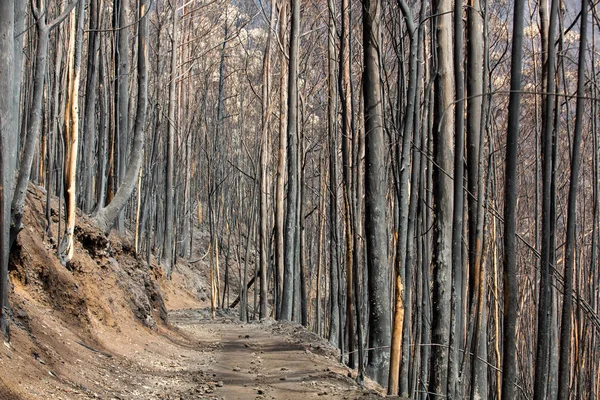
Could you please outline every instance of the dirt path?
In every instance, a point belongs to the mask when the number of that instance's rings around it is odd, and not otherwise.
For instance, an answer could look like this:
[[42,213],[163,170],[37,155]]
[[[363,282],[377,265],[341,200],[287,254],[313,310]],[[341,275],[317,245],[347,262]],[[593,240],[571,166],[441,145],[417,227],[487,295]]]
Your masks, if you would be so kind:
[[210,394],[219,398],[230,399],[298,399],[314,398],[335,399],[380,398],[375,393],[361,390],[348,375],[349,371],[338,363],[332,357],[335,351],[316,336],[295,325],[270,322],[261,323],[241,324],[222,318],[215,322],[201,319],[205,312],[198,310],[185,310],[171,313],[171,322],[191,338],[205,343],[210,350],[206,354],[210,361],[204,375],[211,377],[214,381],[209,387]]
[[209,312],[203,309],[185,309],[171,312],[169,318],[174,330],[159,326],[160,333],[137,324],[121,325],[122,330],[107,329],[97,325],[99,342],[86,339],[63,327],[53,311],[49,310],[30,322],[30,330],[15,329],[11,345],[0,346],[0,400],[59,399],[156,400],[312,399],[373,399],[381,397],[374,391],[361,389],[350,376],[352,372],[337,362],[335,349],[316,335],[295,324],[270,321],[242,324],[232,314],[211,320]]

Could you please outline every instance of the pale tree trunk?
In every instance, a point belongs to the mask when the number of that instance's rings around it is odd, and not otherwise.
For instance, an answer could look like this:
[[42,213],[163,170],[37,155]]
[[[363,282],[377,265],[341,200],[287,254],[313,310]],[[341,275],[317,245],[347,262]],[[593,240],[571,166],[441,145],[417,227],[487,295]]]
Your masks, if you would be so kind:
[[171,74],[169,88],[168,131],[167,143],[166,168],[165,207],[165,226],[162,262],[167,277],[170,278],[172,269],[173,250],[172,252],[173,234],[174,205],[173,200],[175,195],[173,182],[174,174],[174,144],[176,133],[176,112],[178,97],[176,92],[177,88],[177,42],[178,18],[177,1],[173,1],[173,5],[171,45]]
[[390,319],[389,273],[387,259],[386,208],[386,177],[383,112],[381,90],[379,49],[381,49],[380,32],[381,5],[379,0],[363,0],[363,32],[364,64],[363,81],[365,137],[365,222],[367,267],[369,272],[368,284],[370,309],[369,320],[369,348],[372,348],[367,367],[367,374],[377,382],[384,385],[388,382],[389,347],[391,342]]
[[46,22],[47,11],[44,0],[40,0],[38,4],[34,2],[32,6],[33,14],[37,20],[36,22],[38,37],[38,43],[36,53],[36,60],[31,107],[19,169],[19,173],[12,201],[11,212],[10,244],[12,244],[23,227],[22,221],[24,209],[26,193],[36,148],[37,141],[41,130],[42,118],[42,108],[44,93],[44,84],[47,63],[49,39],[50,32],[63,21],[71,12],[79,0],[75,0],[69,4],[59,16],[50,23]]
[[260,311],[259,316],[261,320],[267,317],[267,305],[268,291],[267,274],[269,258],[269,222],[268,203],[270,183],[268,177],[268,165],[270,150],[270,141],[268,135],[270,127],[271,101],[270,97],[271,93],[271,40],[275,22],[275,1],[271,0],[270,7],[269,28],[263,62],[262,105],[262,121],[260,173],[261,173],[260,206]]
[[0,96],[0,328],[6,339],[10,340],[9,324],[10,314],[8,299],[8,261],[10,249],[9,237],[10,207],[12,192],[12,178],[15,169],[10,160],[16,155],[16,147],[9,147],[12,143],[16,143],[17,135],[16,126],[12,121],[17,112],[12,101],[14,73],[14,31],[15,7],[14,0],[5,0],[0,2],[0,55],[0,92],[4,95]]
[[291,21],[288,90],[288,101],[287,136],[288,146],[287,155],[288,187],[287,191],[288,197],[284,236],[284,268],[281,319],[290,321],[292,318],[294,283],[294,257],[296,246],[297,233],[298,191],[298,155],[297,151],[298,145],[297,113],[298,109],[298,69],[300,14],[300,0],[291,0]]
[[504,292],[504,319],[502,335],[502,381],[501,394],[503,400],[511,400],[515,398],[515,389],[517,372],[516,357],[516,331],[518,308],[518,291],[516,261],[516,240],[517,166],[518,144],[520,121],[520,96],[522,72],[522,54],[524,14],[524,1],[515,0],[514,5],[513,36],[511,58],[511,90],[509,98],[505,174],[504,240],[504,266],[503,270]]
[[66,210],[66,218],[65,231],[58,250],[60,260],[63,265],[69,265],[74,253],[74,233],[76,214],[77,184],[77,162],[79,143],[79,106],[78,101],[79,93],[82,50],[85,0],[80,0],[78,8],[78,15],[71,14],[70,21],[70,34],[68,54],[68,89],[65,116],[64,141],[65,145],[64,164],[64,190]]
[[137,107],[133,141],[130,160],[124,180],[110,203],[105,207],[101,208],[93,218],[95,222],[104,232],[108,232],[112,227],[131,196],[137,184],[137,176],[139,172],[143,157],[144,133],[146,119],[148,91],[147,41],[148,35],[148,15],[149,0],[140,0],[139,10],[138,14],[139,20],[138,47],[137,55],[138,57],[138,90]]
[[432,332],[431,341],[436,344],[431,348],[431,369],[429,391],[434,399],[446,398],[448,386],[448,378],[449,344],[451,324],[450,317],[450,298],[452,279],[452,228],[453,208],[452,181],[446,174],[452,174],[453,166],[454,113],[451,105],[454,97],[452,38],[451,0],[438,0],[433,3],[434,14],[438,15],[436,19],[436,40],[437,68],[434,86],[435,94],[434,98],[433,143],[433,157],[435,165],[433,172],[433,202],[434,216],[433,225],[432,282]]
[[561,321],[558,385],[558,399],[565,400],[570,398],[569,386],[570,370],[570,358],[571,342],[573,279],[573,272],[576,257],[575,252],[577,204],[577,192],[579,188],[579,170],[581,155],[580,149],[582,140],[582,129],[584,116],[585,86],[586,78],[585,74],[586,60],[585,56],[587,39],[588,0],[582,0],[581,5],[580,40],[579,47],[578,72],[576,111],[571,166],[568,204],[565,258],[564,287],[564,294]]

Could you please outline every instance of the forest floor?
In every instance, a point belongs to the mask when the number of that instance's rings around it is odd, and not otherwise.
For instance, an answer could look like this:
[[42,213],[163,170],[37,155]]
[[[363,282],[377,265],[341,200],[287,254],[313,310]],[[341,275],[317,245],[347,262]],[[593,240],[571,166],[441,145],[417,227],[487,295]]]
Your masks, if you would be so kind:
[[[154,260],[148,265],[135,254],[130,239],[113,234],[108,239],[83,215],[79,214],[76,230],[76,254],[69,268],[62,267],[55,256],[57,227],[54,222],[51,238],[44,235],[44,193],[40,188],[30,187],[25,218],[26,227],[19,236],[10,264],[11,291],[10,299],[13,315],[10,340],[0,345],[0,399],[132,399],[164,400],[219,399],[380,399],[379,387],[367,380],[366,388],[358,387],[353,378],[355,373],[338,362],[338,351],[321,338],[296,324],[265,320],[260,322],[240,323],[237,319],[238,310],[218,311],[215,319],[211,318],[207,300],[206,265],[178,263],[169,282],[163,277],[162,270]],[[57,221],[57,204],[53,201],[53,220]]]

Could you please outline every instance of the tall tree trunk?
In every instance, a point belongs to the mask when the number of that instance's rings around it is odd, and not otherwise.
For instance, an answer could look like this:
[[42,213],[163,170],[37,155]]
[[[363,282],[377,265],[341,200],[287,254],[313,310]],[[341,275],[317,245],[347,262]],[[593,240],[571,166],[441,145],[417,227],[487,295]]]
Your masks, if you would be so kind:
[[570,398],[569,384],[570,372],[570,359],[571,341],[573,281],[573,270],[575,262],[575,236],[577,213],[577,192],[579,188],[579,169],[581,156],[580,151],[582,136],[584,112],[584,103],[586,75],[585,77],[586,58],[585,56],[587,41],[588,0],[582,0],[581,5],[580,39],[579,48],[576,112],[572,152],[568,203],[565,257],[564,288],[563,306],[561,320],[559,367],[558,374],[558,399],[565,400]]
[[[545,400],[548,383],[548,377],[550,342],[550,316],[549,312],[551,308],[551,261],[553,257],[554,248],[551,238],[553,234],[552,210],[552,200],[551,191],[554,162],[552,161],[554,128],[553,123],[553,106],[557,97],[549,93],[555,92],[556,54],[556,48],[554,44],[554,39],[557,22],[558,0],[552,0],[551,10],[548,30],[545,36],[542,24],[542,35],[546,48],[543,76],[545,94],[543,98],[542,127],[542,163],[543,167],[542,178],[542,235],[539,289],[537,340],[535,365],[534,400]],[[545,21],[544,5],[540,5],[540,20]],[[546,4],[546,0],[541,1]]]
[[454,0],[453,24],[454,30],[454,49],[453,60],[455,91],[454,147],[455,151],[454,158],[454,173],[453,190],[454,204],[452,224],[452,269],[451,300],[451,324],[449,345],[448,386],[448,397],[453,399],[462,395],[458,393],[459,371],[459,350],[463,350],[463,289],[464,285],[463,272],[462,242],[464,211],[464,165],[465,91],[463,61],[464,63],[463,38],[463,0]]
[[83,127],[84,147],[83,162],[84,179],[79,181],[83,183],[82,188],[84,190],[83,203],[84,212],[91,213],[94,204],[93,187],[95,173],[94,158],[95,152],[96,110],[97,91],[98,79],[99,45],[100,38],[97,31],[100,27],[101,15],[104,4],[102,0],[90,0],[90,12],[89,23],[90,29],[88,35],[88,57],[87,68],[86,89],[84,111]]
[[[467,157],[468,218],[469,278],[468,289],[469,293],[467,308],[469,312],[470,324],[475,324],[473,338],[471,372],[471,399],[487,399],[487,365],[482,354],[487,354],[486,321],[484,317],[486,293],[484,275],[485,267],[482,261],[483,245],[483,207],[484,199],[482,179],[481,152],[483,125],[482,121],[483,105],[484,48],[483,25],[483,11],[480,0],[470,0],[467,10],[467,72],[466,76],[467,102],[466,126],[467,130]],[[474,306],[477,301],[477,310]]]
[[177,130],[176,125],[176,108],[178,107],[177,84],[177,58],[178,12],[177,1],[174,1],[172,12],[171,58],[169,91],[168,128],[166,164],[165,211],[165,227],[162,262],[167,277],[170,278],[172,270],[173,248],[173,230],[174,208],[173,200],[175,195],[173,182],[174,176],[174,144]]
[[[129,34],[129,28],[130,0],[116,0],[119,2],[114,6],[115,16],[115,23],[118,27],[116,34],[117,47],[116,48],[115,63],[117,68],[116,73],[115,102],[116,123],[115,142],[115,159],[113,175],[113,194],[117,192],[124,179],[125,173],[129,132],[129,59],[130,55]],[[120,232],[123,228],[123,209],[120,209],[118,217],[118,223],[117,227]]]
[[339,244],[338,207],[338,194],[337,187],[338,175],[337,152],[336,110],[335,59],[335,39],[334,4],[329,0],[328,39],[328,88],[327,121],[329,153],[329,190],[330,206],[329,210],[330,224],[330,261],[329,265],[330,269],[330,285],[329,300],[331,309],[330,320],[329,338],[330,343],[336,347],[340,345],[340,313],[338,301],[340,288],[339,285]]
[[364,63],[363,80],[365,139],[365,222],[367,267],[369,272],[369,280],[368,284],[370,309],[369,322],[369,348],[372,348],[367,367],[367,374],[380,384],[385,385],[388,381],[389,347],[391,343],[390,320],[389,272],[387,258],[386,209],[386,181],[385,150],[383,134],[383,112],[380,79],[380,65],[379,52],[381,48],[380,37],[380,17],[381,5],[379,0],[363,0],[363,33]]
[[64,134],[65,149],[64,160],[64,191],[66,210],[66,217],[65,232],[58,249],[60,261],[64,265],[68,265],[74,253],[74,232],[76,215],[77,183],[77,161],[79,145],[79,93],[84,21],[85,0],[80,0],[78,7],[78,15],[71,14],[70,21],[70,32],[68,60],[68,86]]
[[[21,102],[21,86],[23,78],[23,68],[24,50],[23,41],[26,28],[25,24],[27,5],[27,1],[15,1],[14,6],[14,70],[12,100],[12,108],[14,111],[12,118],[10,131],[15,133],[15,135],[9,135],[7,145],[9,149],[19,149],[20,128],[22,119]],[[13,172],[17,169],[18,151],[9,151],[8,165]],[[10,182],[11,194],[14,184],[14,179],[11,174],[11,184]]]
[[354,280],[358,279],[354,272],[354,239],[355,235],[353,222],[356,217],[354,213],[352,172],[354,167],[352,145],[355,136],[354,123],[354,114],[352,98],[351,65],[351,9],[349,0],[342,0],[341,7],[341,36],[339,58],[339,88],[341,104],[341,142],[343,165],[343,172],[342,177],[345,214],[346,270],[346,336],[348,343],[347,349],[348,353],[348,365],[353,369],[355,365],[355,315],[354,292]]
[[105,207],[101,208],[93,218],[95,222],[104,232],[108,232],[112,227],[129,199],[137,183],[137,176],[139,172],[143,157],[144,131],[146,122],[148,90],[147,42],[148,38],[148,14],[149,0],[140,0],[138,16],[139,20],[138,47],[137,55],[138,59],[138,84],[137,107],[133,141],[130,160],[124,180],[110,203]]
[[[275,315],[276,319],[280,318],[283,289],[284,269],[284,203],[285,175],[287,140],[287,112],[286,108],[287,102],[287,91],[283,88],[287,88],[287,79],[286,56],[282,50],[280,66],[280,94],[279,143],[275,206],[275,270],[276,274],[275,291],[276,302],[275,309]],[[285,43],[285,37],[287,29],[287,0],[282,0],[279,13],[279,39],[280,43]]]
[[[406,249],[405,272],[405,318],[402,336],[402,353],[400,373],[400,395],[406,397],[413,398],[416,384],[418,355],[420,350],[417,345],[411,347],[411,344],[420,340],[419,330],[421,329],[419,315],[422,311],[421,307],[417,307],[415,316],[413,309],[413,281],[417,282],[415,304],[421,300],[422,293],[419,276],[421,263],[417,261],[417,279],[413,279],[413,261],[415,250],[415,232],[418,224],[417,213],[418,204],[422,201],[419,196],[422,184],[421,177],[421,135],[420,116],[422,70],[423,48],[417,44],[422,42],[424,35],[423,26],[415,27],[413,23],[414,37],[410,42],[414,41],[415,51],[415,71],[414,106],[410,107],[413,114],[413,128],[412,165],[410,181],[411,185],[409,209],[407,224],[408,224]],[[421,6],[419,20],[424,20],[427,9],[427,1],[422,1]],[[414,337],[412,333],[413,321],[417,321]],[[409,84],[409,93],[413,90]]]
[[268,203],[270,183],[268,177],[268,166],[270,150],[270,143],[269,136],[271,107],[271,81],[270,77],[271,73],[271,44],[272,32],[275,27],[275,0],[271,0],[270,6],[269,27],[263,61],[262,94],[262,121],[260,165],[261,180],[260,201],[260,311],[259,316],[261,320],[267,317],[267,305],[268,289],[267,274],[269,259],[269,224]]
[[287,129],[288,155],[287,160],[288,186],[287,190],[288,204],[286,211],[284,238],[284,268],[282,302],[280,318],[288,321],[292,319],[294,283],[294,255],[296,247],[297,232],[298,192],[298,129],[297,125],[298,99],[298,70],[300,15],[300,0],[291,0],[291,20],[288,86]]
[[102,46],[100,46],[99,55],[100,60],[99,65],[99,114],[98,155],[97,159],[98,169],[96,187],[96,204],[94,212],[99,209],[105,206],[105,202],[108,182],[107,181],[108,158],[109,150],[108,146],[109,142],[109,116],[110,110],[108,102],[110,96],[107,83],[105,62],[104,58],[105,52]]
[[0,55],[0,92],[4,95],[0,96],[0,329],[7,339],[10,340],[9,324],[10,314],[8,299],[8,261],[10,249],[9,236],[10,214],[10,206],[12,195],[12,178],[15,168],[10,160],[15,156],[17,151],[16,147],[9,147],[12,143],[16,143],[17,135],[13,121],[17,112],[12,101],[14,73],[14,33],[15,7],[14,0],[0,1]]
[[[404,113],[402,147],[399,160],[400,178],[398,193],[399,215],[398,238],[396,252],[396,261],[395,304],[390,359],[390,367],[388,389],[389,396],[398,394],[400,366],[401,361],[407,369],[410,349],[403,349],[404,333],[409,334],[411,313],[410,308],[410,297],[411,285],[407,284],[407,275],[411,275],[411,266],[406,263],[406,251],[411,239],[408,235],[408,229],[410,186],[409,178],[410,174],[411,142],[413,135],[413,129],[415,117],[414,112],[416,104],[417,82],[417,43],[418,37],[411,10],[405,2],[400,0],[399,5],[402,11],[410,40],[409,63],[409,73],[407,99]],[[406,392],[408,379],[406,377],[404,388]]]
[[36,53],[36,65],[34,75],[34,84],[30,114],[28,119],[27,128],[19,169],[19,173],[12,201],[11,208],[10,241],[11,247],[19,232],[23,229],[22,219],[24,211],[26,192],[35,153],[37,140],[41,130],[42,118],[42,109],[44,93],[44,83],[47,63],[49,39],[50,32],[68,16],[79,0],[75,0],[68,5],[59,16],[50,23],[46,22],[47,11],[44,0],[40,0],[39,7],[32,2],[32,10],[35,17],[38,36],[38,43]]
[[524,1],[515,0],[514,4],[512,49],[511,56],[511,90],[509,99],[505,172],[504,240],[504,267],[503,271],[504,293],[504,320],[502,334],[503,363],[501,396],[503,400],[514,399],[517,372],[516,357],[516,330],[518,310],[518,291],[516,261],[516,244],[517,164],[519,129],[520,104],[522,69],[522,56],[524,13]]
[[434,117],[432,129],[433,135],[433,160],[436,165],[433,170],[433,202],[434,218],[433,223],[432,280],[432,334],[431,341],[436,344],[431,348],[431,369],[429,389],[434,399],[447,397],[448,377],[449,346],[451,323],[450,319],[451,309],[450,299],[452,279],[452,231],[453,209],[452,180],[445,174],[453,171],[453,159],[454,113],[452,107],[454,95],[452,41],[452,17],[449,13],[452,9],[450,0],[439,0],[432,3],[436,16],[435,52],[437,61],[437,68],[434,84]]

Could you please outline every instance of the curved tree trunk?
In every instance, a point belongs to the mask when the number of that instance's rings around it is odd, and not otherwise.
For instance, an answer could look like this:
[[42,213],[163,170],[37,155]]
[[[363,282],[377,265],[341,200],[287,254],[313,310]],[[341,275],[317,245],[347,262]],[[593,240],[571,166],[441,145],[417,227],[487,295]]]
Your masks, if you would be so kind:
[[93,219],[100,229],[107,232],[111,229],[133,192],[137,183],[137,178],[142,161],[144,140],[144,130],[146,122],[148,91],[147,41],[148,35],[148,15],[149,0],[140,0],[139,10],[138,14],[139,18],[138,49],[137,53],[138,59],[138,91],[137,108],[133,141],[130,160],[124,179],[112,200],[106,207],[99,209]]

